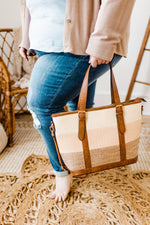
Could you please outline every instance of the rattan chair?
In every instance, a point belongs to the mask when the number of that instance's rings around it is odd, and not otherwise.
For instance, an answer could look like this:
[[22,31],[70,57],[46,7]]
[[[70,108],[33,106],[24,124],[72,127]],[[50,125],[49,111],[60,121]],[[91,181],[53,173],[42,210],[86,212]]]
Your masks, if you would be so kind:
[[[2,123],[8,135],[8,142],[9,146],[13,146],[13,135],[15,131],[15,114],[27,112],[29,113],[26,106],[26,97],[28,90],[28,88],[22,88],[14,87],[14,80],[13,82],[14,74],[13,76],[14,68],[14,33],[13,29],[0,29],[0,123]],[[20,77],[23,77],[26,72],[27,72],[25,67],[25,62],[22,57],[21,60],[21,73]],[[31,68],[39,57],[35,56],[31,58],[34,60],[29,59],[31,65],[26,66],[32,71]],[[65,110],[68,111],[68,106],[64,106]]]
[[[13,135],[15,131],[15,114],[17,113],[21,113],[27,111],[26,106],[26,97],[28,89],[26,88],[20,89],[22,88],[13,87],[14,82],[12,81],[13,71],[14,49],[14,34],[13,29],[0,29],[0,121],[3,125],[6,131],[7,131],[8,137],[9,143],[8,141],[9,146],[13,146]],[[25,98],[23,99],[21,101],[21,98]]]

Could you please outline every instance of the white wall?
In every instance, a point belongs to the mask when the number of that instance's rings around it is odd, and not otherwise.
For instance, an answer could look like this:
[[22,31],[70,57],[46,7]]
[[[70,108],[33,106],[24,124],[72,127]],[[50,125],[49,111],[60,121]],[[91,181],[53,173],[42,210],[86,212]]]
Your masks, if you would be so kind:
[[0,28],[14,27],[19,26],[20,26],[21,23],[19,9],[19,0],[0,0]]
[[[147,24],[150,13],[150,0],[136,0],[135,6],[133,12],[131,20],[131,30],[128,55],[127,59],[122,59],[119,63],[114,69],[116,79],[121,97],[123,101],[127,93],[128,88],[136,62],[138,55],[139,50],[142,43],[143,38]],[[0,0],[0,28],[9,27],[15,27],[21,24],[20,20],[19,7],[19,0]],[[96,105],[100,105],[109,104],[110,97],[109,96],[109,75],[108,73],[98,80],[95,99]],[[143,85],[139,84],[135,84],[135,87],[133,91],[133,96],[144,96],[148,102],[144,106],[144,114],[150,114],[150,87]],[[138,79],[145,81],[150,82],[150,52],[146,52],[144,56],[138,75]],[[149,39],[148,47],[150,48],[150,41]]]

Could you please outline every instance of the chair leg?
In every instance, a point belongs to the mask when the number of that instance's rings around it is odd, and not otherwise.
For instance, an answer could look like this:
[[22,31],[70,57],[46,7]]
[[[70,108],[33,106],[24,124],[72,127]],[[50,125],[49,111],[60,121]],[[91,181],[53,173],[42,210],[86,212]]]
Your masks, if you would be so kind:
[[11,96],[7,96],[7,112],[8,112],[7,116],[8,130],[8,143],[11,148],[13,145],[13,113],[11,100]]

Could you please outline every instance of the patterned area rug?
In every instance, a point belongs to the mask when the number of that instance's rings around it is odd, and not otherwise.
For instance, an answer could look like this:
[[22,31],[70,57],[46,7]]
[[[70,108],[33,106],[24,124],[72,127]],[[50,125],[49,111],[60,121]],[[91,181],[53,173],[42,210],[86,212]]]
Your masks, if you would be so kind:
[[[21,169],[21,173],[1,173],[0,178],[0,225],[52,225],[56,224],[67,225],[150,225],[150,157],[148,157],[150,152],[150,125],[147,123],[142,126],[138,165],[123,167],[99,172],[87,175],[85,178],[74,178],[70,194],[65,202],[57,203],[49,198],[50,193],[55,187],[55,182],[54,177],[47,174],[46,171],[50,169],[49,161],[46,155],[37,155],[33,154],[25,159]],[[17,124],[19,131],[26,126],[29,121],[23,126],[21,122]],[[147,171],[144,170],[145,163]],[[142,169],[135,170],[137,167]]]
[[118,225],[126,225],[130,224],[139,225],[146,225],[150,224],[150,172],[131,172],[129,166],[95,173],[88,175],[84,178],[74,178],[72,187],[68,198],[65,202],[57,203],[49,198],[49,194],[55,187],[54,178],[45,173],[46,169],[49,168],[49,160],[44,156],[37,156],[33,155],[26,159],[22,168],[22,175],[20,176],[9,174],[0,176],[0,224],[3,225],[29,225],[33,224],[42,225],[51,225],[55,224],[68,225],[86,225],[84,224],[97,225],[111,224]]

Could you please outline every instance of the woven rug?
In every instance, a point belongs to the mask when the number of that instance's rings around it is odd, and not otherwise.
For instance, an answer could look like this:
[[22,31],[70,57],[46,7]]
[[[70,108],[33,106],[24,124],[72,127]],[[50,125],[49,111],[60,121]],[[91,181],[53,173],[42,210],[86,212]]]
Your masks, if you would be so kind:
[[[52,225],[56,224],[67,225],[126,225],[150,225],[150,158],[146,157],[150,152],[150,127],[147,123],[142,126],[138,165],[122,167],[99,172],[87,175],[85,178],[74,178],[70,194],[65,202],[56,203],[55,201],[49,198],[50,193],[55,187],[55,181],[54,177],[47,174],[45,171],[51,169],[47,155],[38,155],[32,154],[25,159],[21,169],[21,173],[7,173],[1,173],[0,178],[0,225],[30,225],[34,224],[41,225]],[[29,121],[23,126],[19,121],[18,129],[19,131],[26,126]],[[147,171],[142,168],[146,165]],[[136,169],[136,166],[143,169]]]

